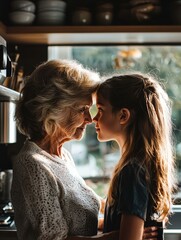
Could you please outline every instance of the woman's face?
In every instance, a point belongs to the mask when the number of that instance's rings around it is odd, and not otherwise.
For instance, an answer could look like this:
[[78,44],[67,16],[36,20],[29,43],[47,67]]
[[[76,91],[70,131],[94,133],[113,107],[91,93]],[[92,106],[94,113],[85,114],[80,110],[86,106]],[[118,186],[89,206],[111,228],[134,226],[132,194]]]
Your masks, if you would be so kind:
[[96,115],[93,119],[94,123],[95,121],[95,125],[97,136],[99,141],[104,141],[117,140],[118,136],[119,138],[120,130],[120,122],[119,113],[113,113],[111,104],[107,100],[102,97],[97,95],[96,98],[96,104],[98,111]]
[[90,113],[90,108],[92,105],[92,97],[91,97],[88,99],[84,100],[80,103],[76,105],[76,116],[74,122],[74,123],[71,128],[72,128],[71,130],[72,136],[71,134],[71,139],[75,139],[80,140],[82,138],[86,128],[86,125],[92,123],[92,119]]

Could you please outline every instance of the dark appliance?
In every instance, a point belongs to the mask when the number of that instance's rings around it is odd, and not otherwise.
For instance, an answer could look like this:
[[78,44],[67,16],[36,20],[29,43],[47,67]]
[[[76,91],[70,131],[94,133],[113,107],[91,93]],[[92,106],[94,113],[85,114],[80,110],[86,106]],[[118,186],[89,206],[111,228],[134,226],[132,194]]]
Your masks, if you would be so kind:
[[0,164],[0,229],[5,227],[9,227],[13,224],[13,220],[14,212],[13,207],[11,203],[11,195],[10,195],[13,172],[11,165],[6,165],[10,157],[9,147],[13,145],[17,142],[17,133],[16,124],[14,118],[16,100],[18,99],[19,93],[13,90],[3,86],[3,84],[7,77],[11,77],[11,61],[8,55],[7,50],[6,42],[4,38],[0,36],[0,157],[1,155]]
[[19,97],[19,93],[13,90],[3,86],[3,83],[6,78],[7,77],[11,76],[11,62],[9,57],[7,53],[6,42],[0,35],[0,143],[15,143],[16,141],[16,124],[14,120],[15,106],[15,102],[18,98]]

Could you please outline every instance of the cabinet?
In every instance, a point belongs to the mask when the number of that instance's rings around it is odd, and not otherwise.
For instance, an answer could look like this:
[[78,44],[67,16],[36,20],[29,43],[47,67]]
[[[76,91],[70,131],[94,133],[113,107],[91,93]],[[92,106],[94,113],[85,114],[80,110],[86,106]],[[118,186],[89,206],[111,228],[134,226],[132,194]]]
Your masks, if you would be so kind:
[[115,25],[109,26],[6,26],[0,21],[0,35],[5,38],[8,43],[27,44],[35,44],[58,45],[73,45],[108,44],[139,44],[166,44],[170,43],[177,44],[181,44],[181,25],[141,25],[129,26],[131,25],[123,26],[125,25],[119,26]]

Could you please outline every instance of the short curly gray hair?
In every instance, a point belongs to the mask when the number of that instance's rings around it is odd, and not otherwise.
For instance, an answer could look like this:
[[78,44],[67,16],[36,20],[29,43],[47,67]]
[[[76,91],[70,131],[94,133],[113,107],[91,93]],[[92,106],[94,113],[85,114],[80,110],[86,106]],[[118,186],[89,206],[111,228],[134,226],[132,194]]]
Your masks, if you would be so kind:
[[99,74],[83,67],[80,63],[70,60],[51,60],[39,65],[29,77],[27,77],[25,85],[20,95],[20,98],[17,103],[15,117],[19,131],[23,134],[34,140],[41,140],[46,136],[55,137],[57,130],[65,128],[69,123],[69,125],[75,121],[75,113],[70,115],[70,109],[74,107],[83,100],[90,98],[91,96],[96,90],[100,82]]

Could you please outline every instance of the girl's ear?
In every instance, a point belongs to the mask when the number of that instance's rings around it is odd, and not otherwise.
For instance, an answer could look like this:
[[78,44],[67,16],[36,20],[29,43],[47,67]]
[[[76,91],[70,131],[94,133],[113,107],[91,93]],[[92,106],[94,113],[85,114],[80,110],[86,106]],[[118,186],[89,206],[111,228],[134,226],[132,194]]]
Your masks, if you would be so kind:
[[119,113],[120,120],[120,124],[123,125],[128,123],[130,119],[130,111],[126,108],[122,108]]

